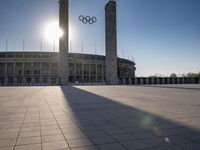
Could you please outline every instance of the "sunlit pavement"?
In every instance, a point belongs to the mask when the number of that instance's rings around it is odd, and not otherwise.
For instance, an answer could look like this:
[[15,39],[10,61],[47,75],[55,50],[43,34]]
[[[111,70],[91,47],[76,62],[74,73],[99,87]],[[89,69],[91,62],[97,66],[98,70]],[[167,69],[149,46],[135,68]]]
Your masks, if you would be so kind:
[[158,85],[153,87],[141,86],[91,86],[69,87],[0,87],[0,150],[63,150],[67,149],[78,150],[137,150],[141,149],[148,150],[200,150],[200,85],[190,85],[162,86]]

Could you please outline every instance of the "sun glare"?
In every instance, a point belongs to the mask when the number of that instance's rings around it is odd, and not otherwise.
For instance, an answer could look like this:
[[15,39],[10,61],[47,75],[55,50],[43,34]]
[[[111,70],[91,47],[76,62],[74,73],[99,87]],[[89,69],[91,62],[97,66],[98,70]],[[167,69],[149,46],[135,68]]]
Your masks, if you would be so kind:
[[54,42],[59,40],[59,38],[63,36],[63,32],[59,27],[59,22],[55,21],[50,21],[52,22],[47,23],[44,30],[44,37],[50,44]]

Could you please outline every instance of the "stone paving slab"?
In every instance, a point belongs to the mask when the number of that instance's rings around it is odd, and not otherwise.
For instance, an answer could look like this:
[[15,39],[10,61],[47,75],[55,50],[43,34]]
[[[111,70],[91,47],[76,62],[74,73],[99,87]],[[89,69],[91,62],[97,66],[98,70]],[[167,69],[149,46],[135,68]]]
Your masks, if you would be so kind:
[[105,86],[43,87],[0,87],[0,150],[94,150],[200,150],[200,85],[156,85],[154,86]]

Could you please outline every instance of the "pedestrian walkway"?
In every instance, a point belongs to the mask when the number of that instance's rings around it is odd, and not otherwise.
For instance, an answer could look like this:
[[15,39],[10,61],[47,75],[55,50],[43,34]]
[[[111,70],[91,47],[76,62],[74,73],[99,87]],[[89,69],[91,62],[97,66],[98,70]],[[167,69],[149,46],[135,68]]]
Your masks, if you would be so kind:
[[0,87],[0,150],[94,150],[200,150],[200,86],[196,85],[185,88],[184,84],[177,87],[156,86],[158,87],[132,86],[98,86],[40,87]]

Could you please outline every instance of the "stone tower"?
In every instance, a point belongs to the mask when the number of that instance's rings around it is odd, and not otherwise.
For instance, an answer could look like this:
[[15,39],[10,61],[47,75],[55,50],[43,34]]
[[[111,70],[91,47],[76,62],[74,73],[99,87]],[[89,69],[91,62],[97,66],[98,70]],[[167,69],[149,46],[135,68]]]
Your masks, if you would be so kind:
[[59,84],[62,85],[67,85],[69,81],[69,72],[68,55],[68,36],[68,0],[59,0],[59,25],[63,32],[63,36],[59,39],[59,57],[58,64]]
[[117,34],[116,17],[116,2],[115,0],[111,0],[106,4],[105,9],[105,26],[106,34],[105,32],[106,54],[106,80],[107,84],[118,84],[117,69]]

